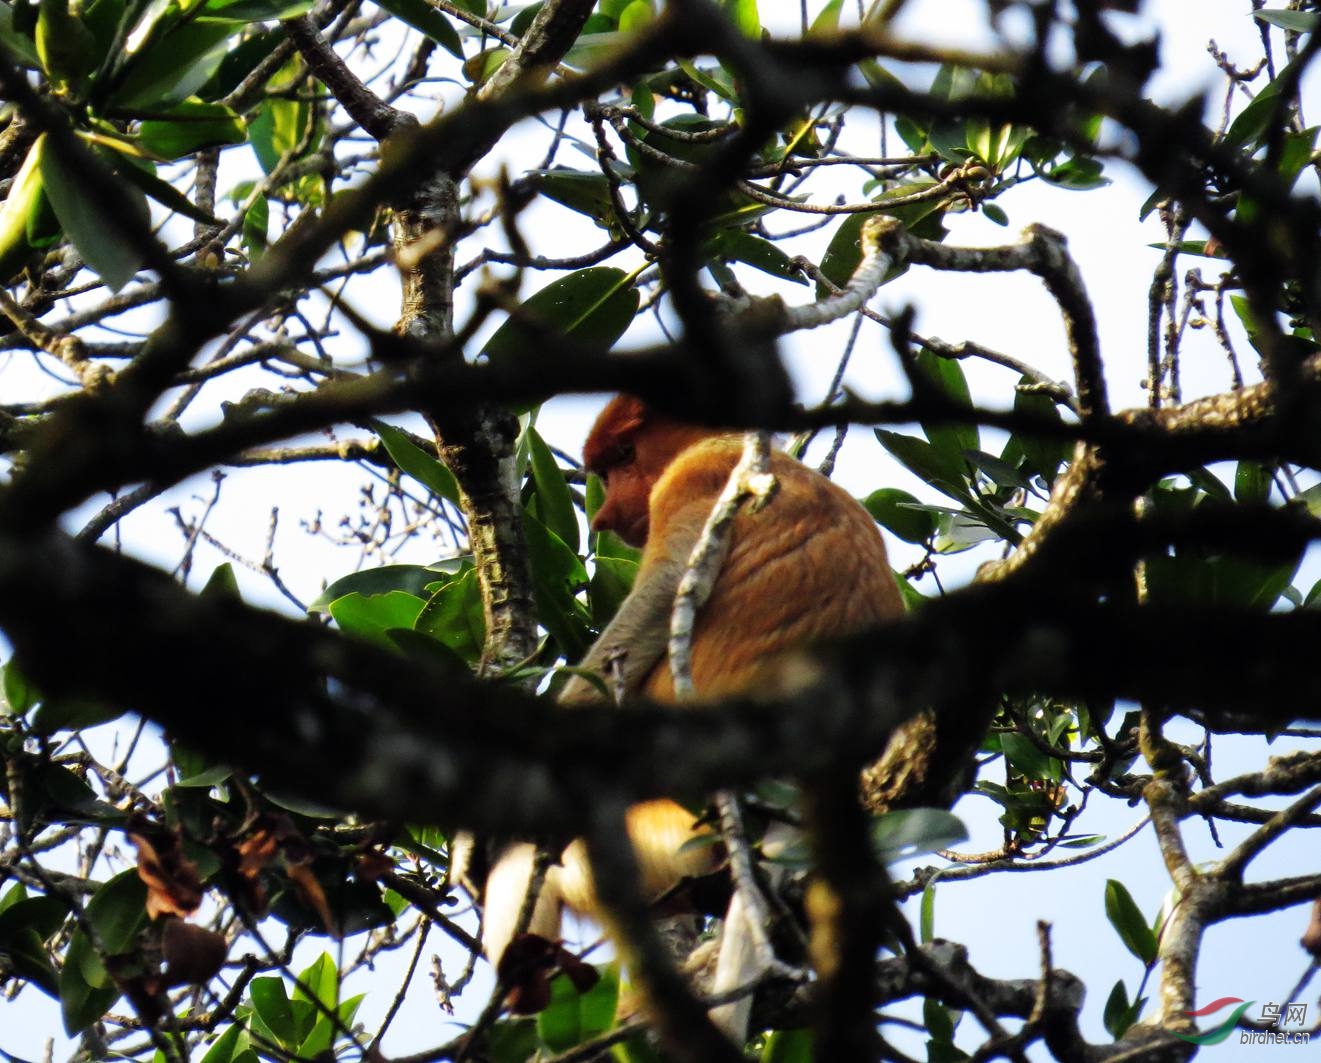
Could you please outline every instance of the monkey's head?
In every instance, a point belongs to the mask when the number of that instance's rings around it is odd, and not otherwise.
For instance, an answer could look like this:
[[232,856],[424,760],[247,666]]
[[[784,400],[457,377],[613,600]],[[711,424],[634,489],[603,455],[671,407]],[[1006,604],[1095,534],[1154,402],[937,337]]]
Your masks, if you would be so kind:
[[649,524],[649,500],[652,488],[675,457],[690,446],[717,433],[710,429],[681,423],[656,414],[635,396],[621,395],[610,401],[599,415],[584,445],[584,462],[588,470],[600,476],[606,491],[605,501],[592,520],[593,531],[612,531],[630,545],[641,547],[646,542]]

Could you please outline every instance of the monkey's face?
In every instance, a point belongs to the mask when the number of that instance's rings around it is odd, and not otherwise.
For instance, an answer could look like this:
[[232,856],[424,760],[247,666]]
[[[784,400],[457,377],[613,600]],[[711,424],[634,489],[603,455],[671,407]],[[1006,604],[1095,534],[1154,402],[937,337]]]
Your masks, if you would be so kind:
[[605,501],[592,520],[592,530],[611,531],[633,546],[641,547],[645,542],[648,530],[648,512],[650,491],[663,465],[651,470],[650,451],[656,449],[642,439],[642,459],[639,463],[639,441],[654,424],[645,406],[634,396],[620,395],[610,401],[599,416],[584,445],[584,461],[588,469],[600,477],[606,490]]
[[636,396],[620,395],[608,403],[598,418],[584,446],[584,461],[588,469],[602,478],[607,497],[591,523],[594,531],[611,531],[631,545],[642,548],[648,536],[650,495],[657,481],[680,452],[702,439],[714,434],[710,429],[679,423],[654,414]]
[[612,465],[599,467],[594,470],[602,479],[606,492],[605,500],[593,519],[591,526],[594,531],[611,531],[632,546],[640,547],[645,544],[649,526],[649,497],[656,476],[649,476],[638,462],[634,446],[631,442],[618,448],[618,458]]

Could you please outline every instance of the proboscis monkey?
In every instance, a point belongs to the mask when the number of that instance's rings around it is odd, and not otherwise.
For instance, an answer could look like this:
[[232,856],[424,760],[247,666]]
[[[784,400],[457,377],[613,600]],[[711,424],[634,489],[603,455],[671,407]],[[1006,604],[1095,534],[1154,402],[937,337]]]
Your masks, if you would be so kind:
[[[900,614],[903,608],[876,523],[859,503],[830,480],[779,451],[770,462],[778,488],[768,503],[755,511],[745,506],[734,522],[726,560],[694,627],[691,657],[692,680],[699,699],[712,699],[753,690],[779,655],[863,629]],[[595,531],[611,531],[644,550],[634,587],[581,665],[614,683],[621,681],[624,693],[662,702],[675,701],[667,644],[674,597],[693,547],[743,450],[741,435],[682,424],[653,413],[636,398],[621,395],[604,407],[584,446],[585,467],[602,478],[607,497],[591,523]],[[683,879],[716,871],[719,855],[713,846],[686,846],[694,838],[694,815],[673,801],[655,799],[630,808],[626,826],[636,852],[645,896],[660,896]],[[525,938],[505,957],[528,886],[535,852],[530,843],[511,846],[497,859],[485,885],[484,949],[507,982],[517,982],[518,952],[526,953]],[[547,874],[528,928],[533,942],[558,940],[563,907],[594,915],[596,900],[582,842],[573,842]],[[565,685],[559,700],[567,705],[601,702],[600,690],[579,676]],[[515,986],[514,1004],[534,1011],[543,994]]]

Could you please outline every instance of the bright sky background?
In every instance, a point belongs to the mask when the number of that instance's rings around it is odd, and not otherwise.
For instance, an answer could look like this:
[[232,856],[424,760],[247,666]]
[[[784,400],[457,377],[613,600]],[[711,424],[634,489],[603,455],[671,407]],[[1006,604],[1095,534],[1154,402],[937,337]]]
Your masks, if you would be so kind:
[[[1036,920],[1053,922],[1055,963],[1084,977],[1090,989],[1083,1031],[1092,1040],[1104,1040],[1100,1009],[1116,977],[1134,989],[1142,972],[1105,921],[1101,894],[1107,877],[1123,878],[1146,914],[1154,915],[1170,887],[1149,829],[1118,851],[1090,864],[1044,875],[998,875],[938,890],[936,933],[970,945],[972,963],[986,975],[1017,978],[1037,976]],[[982,245],[1008,242],[1029,222],[1065,231],[1097,309],[1113,406],[1145,404],[1146,294],[1159,253],[1146,246],[1164,238],[1155,216],[1140,224],[1137,212],[1150,191],[1143,178],[1107,163],[1114,187],[1097,193],[1068,192],[1033,181],[998,200],[1012,221],[1008,231],[975,214],[951,216],[949,244]],[[968,339],[1012,354],[1059,379],[1071,378],[1057,310],[1040,283],[1025,275],[941,275],[917,266],[882,290],[872,306],[886,313],[913,302],[918,332],[952,341]],[[263,554],[269,508],[279,504],[281,521],[276,553],[283,577],[301,599],[311,601],[326,578],[342,574],[351,556],[298,528],[322,509],[329,524],[351,508],[360,471],[310,465],[292,477],[287,469],[232,471],[209,531],[254,560]],[[1115,19],[1136,29],[1154,20],[1164,28],[1163,68],[1151,86],[1152,98],[1171,103],[1212,88],[1214,109],[1220,106],[1220,79],[1204,48],[1211,37],[1245,67],[1260,53],[1247,0],[1160,1],[1144,5],[1145,20]],[[1279,1003],[1304,967],[1297,939],[1305,926],[1304,908],[1216,928],[1209,933],[1198,974],[1199,1003],[1224,995]],[[31,988],[14,1004],[0,1002],[0,1049],[28,1059],[40,1058],[46,1037],[55,1035],[57,1060],[66,1056],[56,1003]],[[914,0],[900,25],[907,34],[948,45],[987,46],[980,0]],[[931,493],[892,462],[867,431],[855,428],[841,458],[836,478],[859,494],[885,483],[931,498]],[[422,974],[384,1046],[388,1055],[433,1045],[458,1030],[436,1009]],[[159,502],[129,516],[121,529],[128,549],[172,566],[180,551],[181,536]],[[821,399],[846,326],[791,340],[794,370],[805,399]],[[888,346],[876,330],[863,332],[848,381],[866,394],[900,394],[903,386]],[[1229,372],[1208,331],[1190,338],[1184,352],[1185,396],[1226,390]],[[559,399],[547,405],[538,426],[552,443],[576,454],[599,399]],[[1271,850],[1255,864],[1257,878],[1315,871],[1318,850],[1314,838]],[[963,851],[991,850],[1002,840],[994,805],[972,796],[957,807],[973,835]],[[553,232],[565,214],[550,215],[554,241],[547,241],[535,207],[525,217],[536,250],[563,254],[592,247],[598,234]],[[1221,739],[1215,748],[1220,778],[1262,765],[1264,742]],[[391,1001],[402,956],[384,958],[360,1016],[370,1030]],[[1143,811],[1096,802],[1076,827],[1113,836],[1136,822]],[[1004,369],[964,362],[975,394],[1008,397],[1012,380]],[[355,306],[388,325],[398,303],[394,292],[349,291]],[[212,487],[205,475],[167,494],[168,502],[195,516]],[[0,389],[30,387],[30,362],[21,356],[0,353]],[[239,572],[247,600],[288,607],[259,575]],[[1190,821],[1184,829],[1195,860],[1221,856],[1205,829]],[[437,932],[431,939],[452,978],[462,969],[462,957]],[[201,546],[192,581],[197,586],[223,558]],[[501,156],[523,160],[521,139],[503,142],[486,169],[492,173]],[[1321,106],[1316,77],[1309,82],[1305,113],[1316,122]],[[462,1017],[475,1011],[486,995],[481,985],[466,993]],[[1229,1042],[1202,1055],[1213,1060],[1244,1058]],[[651,342],[649,319],[629,334],[625,344]],[[892,543],[896,568],[917,559],[911,549]],[[810,289],[785,285],[781,289],[792,303],[810,299]],[[1201,735],[1186,725],[1175,738],[1196,743]],[[1220,828],[1227,846],[1241,834],[1227,823]],[[791,28],[797,26],[796,4],[783,3]],[[328,943],[319,938],[304,948],[308,959]],[[896,1034],[895,1044],[913,1053],[918,1046]],[[76,528],[99,504],[69,518]],[[942,562],[944,576],[960,570]],[[820,439],[808,461],[824,449]]]

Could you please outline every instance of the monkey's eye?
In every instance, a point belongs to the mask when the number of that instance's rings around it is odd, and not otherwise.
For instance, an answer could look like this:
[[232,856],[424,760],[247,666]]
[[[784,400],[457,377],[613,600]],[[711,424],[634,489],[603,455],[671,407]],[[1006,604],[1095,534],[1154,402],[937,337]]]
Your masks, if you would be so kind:
[[615,449],[613,464],[617,466],[624,466],[632,463],[635,458],[635,446],[630,442],[620,442]]

